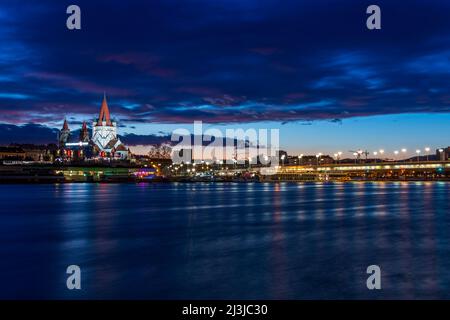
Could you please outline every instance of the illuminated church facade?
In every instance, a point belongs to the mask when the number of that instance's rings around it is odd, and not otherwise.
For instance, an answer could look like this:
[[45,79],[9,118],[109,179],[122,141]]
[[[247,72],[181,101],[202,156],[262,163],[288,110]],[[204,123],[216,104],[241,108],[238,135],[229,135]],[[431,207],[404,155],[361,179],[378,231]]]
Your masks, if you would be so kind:
[[120,140],[117,134],[117,123],[111,120],[108,104],[105,95],[101,105],[99,116],[92,124],[92,137],[89,137],[89,133],[86,122],[84,121],[78,138],[72,136],[66,119],[62,128],[59,132],[58,139],[60,150],[60,156],[64,159],[75,159],[80,160],[102,158],[125,160],[129,158],[130,154],[129,150]]

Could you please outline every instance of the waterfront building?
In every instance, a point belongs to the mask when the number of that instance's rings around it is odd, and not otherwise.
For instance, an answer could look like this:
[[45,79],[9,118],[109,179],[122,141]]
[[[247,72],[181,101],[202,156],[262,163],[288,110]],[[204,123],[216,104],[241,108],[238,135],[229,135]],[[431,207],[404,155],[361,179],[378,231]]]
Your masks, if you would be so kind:
[[24,150],[21,147],[13,146],[4,147],[6,146],[0,146],[0,159],[3,160],[24,160],[26,156],[26,154]]
[[59,133],[58,140],[60,148],[59,155],[62,160],[74,160],[99,159],[111,159],[124,160],[129,158],[129,150],[120,140],[117,134],[117,123],[111,119],[109,108],[107,102],[105,95],[102,102],[98,119],[93,122],[92,133],[92,137],[89,136],[89,132],[86,121],[84,121],[78,136],[72,136],[66,119]]
[[15,146],[19,147],[23,149],[25,153],[25,161],[44,162],[50,161],[50,162],[54,160],[54,156],[58,148],[55,144],[42,145],[26,144],[14,144],[10,146]]
[[7,161],[16,161],[39,162],[49,162],[54,160],[54,156],[58,150],[58,146],[54,144],[43,145],[25,144],[11,144],[8,146],[0,146],[0,160]]
[[282,150],[278,150],[277,152],[279,164],[284,165],[288,163],[288,153],[286,151]]
[[321,156],[313,155],[305,155],[300,158],[298,163],[301,165],[313,165],[322,164],[320,165],[334,163],[335,160],[330,156],[328,155],[319,155]]
[[95,152],[99,154],[103,157],[110,157],[122,159],[126,159],[128,155],[128,150],[122,143],[117,135],[117,123],[111,120],[109,110],[106,99],[104,95],[101,107],[99,116],[97,120],[93,122],[93,129],[92,140],[94,147]]
[[446,147],[448,148],[441,148],[436,150],[436,159],[439,161],[446,161],[450,159],[450,147]]

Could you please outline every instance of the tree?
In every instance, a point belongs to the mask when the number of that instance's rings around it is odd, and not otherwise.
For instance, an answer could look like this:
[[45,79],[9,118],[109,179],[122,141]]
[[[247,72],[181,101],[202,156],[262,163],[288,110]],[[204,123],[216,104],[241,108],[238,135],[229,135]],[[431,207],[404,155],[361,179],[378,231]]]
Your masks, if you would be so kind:
[[151,159],[170,159],[172,150],[171,146],[168,144],[161,144],[159,145],[153,145],[151,146],[148,154]]

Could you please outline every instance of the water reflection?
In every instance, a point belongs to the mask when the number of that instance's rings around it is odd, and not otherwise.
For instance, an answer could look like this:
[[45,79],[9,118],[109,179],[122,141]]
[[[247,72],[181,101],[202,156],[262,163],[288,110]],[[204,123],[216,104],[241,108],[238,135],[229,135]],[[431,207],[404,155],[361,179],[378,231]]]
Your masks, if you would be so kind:
[[[0,294],[0,298],[169,298],[268,299],[407,298],[450,298],[448,287],[450,265],[448,224],[450,183],[349,183],[201,184],[80,184],[0,186],[0,199],[5,205],[0,208],[2,222],[0,226],[1,255],[0,272],[5,289]],[[84,291],[77,293],[65,289],[65,267],[76,263],[82,268]],[[379,264],[383,275],[381,292],[370,292],[365,288],[366,269],[369,264]]]

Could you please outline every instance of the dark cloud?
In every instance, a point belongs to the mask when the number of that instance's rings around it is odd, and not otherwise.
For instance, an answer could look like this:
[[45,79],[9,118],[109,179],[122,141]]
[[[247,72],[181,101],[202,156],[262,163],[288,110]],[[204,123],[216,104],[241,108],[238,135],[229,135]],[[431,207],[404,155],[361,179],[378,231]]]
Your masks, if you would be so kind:
[[[57,143],[58,129],[51,128],[43,125],[31,124],[20,125],[4,124],[0,124],[0,145],[8,145],[12,143],[21,143],[44,144]],[[171,134],[160,132],[157,134],[150,134],[146,135],[142,134],[127,133],[119,136],[122,141],[128,146],[147,145],[173,144],[178,141],[171,141]],[[76,141],[76,137],[80,135],[80,129],[71,130],[71,140]],[[190,139],[194,139],[194,135],[191,135]],[[214,141],[214,138],[209,138],[210,141]],[[235,144],[237,140],[233,140]]]
[[42,144],[55,143],[57,140],[57,130],[52,128],[47,127],[42,125],[32,124],[27,124],[18,126],[9,124],[0,124],[0,144],[5,145],[12,143],[27,143]]
[[[25,143],[42,144],[57,143],[57,138],[58,130],[43,125],[33,124],[18,125],[6,124],[0,124],[0,145],[8,145],[11,143]],[[171,136],[167,134],[163,134],[155,135],[151,134],[147,135],[129,134],[120,135],[120,137],[128,146],[141,145],[157,145],[170,142]],[[71,130],[71,137],[78,137],[80,130]]]
[[403,2],[381,0],[376,3],[382,8],[382,30],[368,31],[365,26],[365,9],[371,3],[363,1],[233,0],[90,1],[84,0],[76,1],[82,10],[82,31],[70,31],[65,28],[65,9],[71,2],[44,0],[25,6],[20,1],[3,0],[0,5],[0,113],[0,122],[12,124],[53,124],[69,114],[92,118],[97,111],[104,91],[108,94],[113,115],[127,123],[178,122],[184,123],[199,120],[214,123],[252,122],[273,120],[283,122],[345,119],[351,117],[414,112],[423,113],[450,112],[450,35],[449,2],[436,0]]

